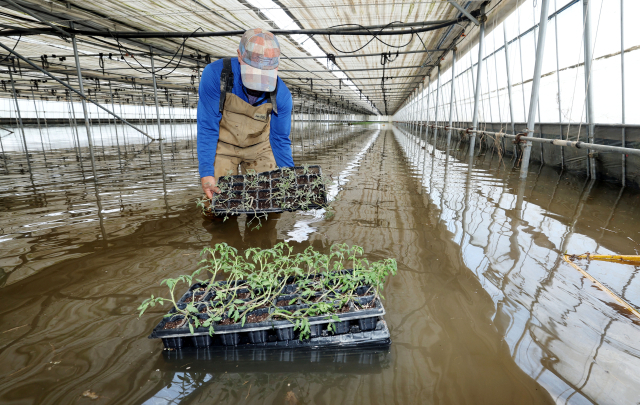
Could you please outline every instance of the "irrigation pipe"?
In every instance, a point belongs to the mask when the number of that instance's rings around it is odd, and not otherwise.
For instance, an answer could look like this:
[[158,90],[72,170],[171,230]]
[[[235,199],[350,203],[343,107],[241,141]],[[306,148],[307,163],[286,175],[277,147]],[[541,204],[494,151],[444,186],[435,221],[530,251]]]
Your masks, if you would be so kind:
[[[357,26],[352,28],[304,29],[275,29],[269,31],[276,35],[292,35],[296,34],[315,35],[329,35],[382,36],[409,35],[441,29],[461,22],[468,21],[468,17],[461,17],[456,19],[436,21],[430,21],[411,23],[403,23],[391,25]],[[45,34],[61,35],[60,31],[64,32],[69,36],[77,35],[98,37],[135,38],[183,38],[187,37],[196,38],[204,37],[237,36],[243,35],[247,30],[218,31],[198,32],[198,33],[174,31],[123,31],[109,30],[105,31],[80,29],[70,29],[62,26],[58,29],[46,28],[31,28],[9,27],[4,31],[0,32],[1,37],[20,35],[40,35]],[[387,29],[395,28],[416,27],[421,27],[395,31]]]
[[528,141],[552,144],[557,146],[568,147],[579,149],[583,148],[597,151],[608,152],[614,152],[624,154],[640,156],[640,149],[621,147],[616,146],[595,144],[586,142],[576,141],[571,141],[556,139],[540,138],[527,136],[507,134],[503,132],[496,132],[486,131],[479,129],[474,130],[470,128],[461,128],[442,126],[428,125],[433,128],[440,128],[465,131],[467,133],[477,133],[504,137],[521,141]]
[[624,300],[597,280],[584,270],[571,261],[572,255],[563,254],[563,258],[565,262],[566,262],[575,269],[582,273],[586,277],[595,284],[602,290],[610,295],[620,304],[625,308],[635,315],[636,317],[640,319],[640,313]]
[[640,255],[596,255],[587,253],[582,255],[576,256],[571,256],[572,259],[580,259],[595,260],[611,262],[615,262],[625,264],[640,265]]

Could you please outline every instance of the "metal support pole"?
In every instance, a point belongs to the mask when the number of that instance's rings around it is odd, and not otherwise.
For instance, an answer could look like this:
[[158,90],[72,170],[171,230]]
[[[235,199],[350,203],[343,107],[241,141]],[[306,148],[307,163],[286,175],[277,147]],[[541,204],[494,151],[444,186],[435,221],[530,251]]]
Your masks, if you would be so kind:
[[[534,135],[535,121],[537,111],[542,65],[543,60],[547,26],[548,20],[548,10],[549,0],[542,0],[541,5],[541,12],[539,28],[538,43],[536,51],[536,55],[529,111],[527,133]],[[521,179],[526,179],[527,175],[532,145],[530,141],[527,141],[524,148],[520,176]]]
[[440,87],[441,87],[440,79],[441,73],[441,66],[438,62],[437,85],[436,90],[435,113],[434,122],[436,126],[434,129],[433,140],[433,148],[431,154],[434,156],[437,142],[438,129],[437,124],[438,124],[439,104]]
[[[480,26],[479,38],[478,63],[475,86],[474,105],[472,123],[472,128],[473,130],[477,129],[478,121],[478,116],[481,91],[481,82],[484,50],[485,32],[485,26],[486,16],[484,16],[484,5],[481,8],[481,16],[482,20]],[[476,135],[474,131],[470,136],[469,156],[473,156],[474,154]]]
[[[555,35],[556,68],[557,87],[558,101],[558,105],[559,129],[560,139],[563,139],[562,114],[561,93],[561,89],[559,73],[559,55],[558,48],[559,50],[558,39],[558,30],[557,15],[554,15]],[[565,166],[565,159],[564,148],[561,148],[561,161],[563,170]],[[554,5],[557,10],[557,0],[554,0]]]
[[41,141],[41,145],[43,150],[43,153],[45,164],[47,163],[46,151],[44,145],[42,132],[36,101],[33,89],[33,87],[31,87],[31,92],[34,105],[34,109],[36,117],[37,124]]
[[451,129],[453,122],[454,103],[455,83],[455,66],[457,53],[455,47],[452,52],[451,78],[450,100],[449,123],[448,128],[446,132],[446,148],[448,152],[451,140]]
[[8,166],[7,162],[7,158],[2,141],[2,137],[0,135],[0,150],[2,154],[4,163],[5,173],[8,174],[9,174]]
[[[489,108],[488,107],[489,113],[489,118],[488,121],[485,115],[484,119],[485,123],[488,122],[493,123],[492,107],[491,94],[491,88],[490,84],[489,71],[488,66],[485,70],[487,81],[486,85],[487,89],[487,101]],[[484,102],[483,104],[483,112],[484,110]],[[488,65],[488,60],[486,62]]]
[[298,111],[300,121],[299,124],[300,128],[299,135],[299,139],[301,144],[303,157],[304,159],[305,143],[305,133],[306,129],[305,122],[304,108],[305,104],[305,100],[303,98],[301,101],[299,112]]
[[169,124],[170,134],[172,141],[172,145],[171,149],[172,153],[172,159],[176,160],[175,159],[175,153],[177,146],[177,134],[175,134],[174,127],[174,120],[172,116],[172,100],[170,100],[167,104],[167,109],[169,117]]
[[[89,118],[86,99],[84,97],[80,99],[82,103],[85,127],[87,134],[92,170],[94,178],[94,183],[97,189],[97,174],[95,166],[94,152],[90,126],[88,117]],[[74,53],[76,68],[77,75],[79,86],[79,90],[81,94],[84,94],[83,80],[81,71],[79,58],[78,54],[77,43],[75,36],[72,37],[72,42]]]
[[[126,131],[123,123],[121,123],[122,129],[123,140],[123,144],[125,155],[125,159],[129,158],[128,157],[127,144],[127,140]],[[121,97],[118,98],[119,104],[119,111],[122,116],[123,111],[122,108],[122,101]]]
[[[506,22],[503,22],[504,48],[505,53],[506,71],[507,82],[508,98],[512,134],[516,135],[515,134],[515,126],[514,111],[512,93],[512,88],[510,64],[507,33],[506,30]],[[516,153],[516,149],[518,146],[514,143],[514,154]]]
[[[114,119],[114,124],[116,139],[117,148],[118,152],[118,156],[120,168],[122,168],[121,152],[120,147],[118,133],[117,124]],[[112,107],[112,110],[115,111],[115,106],[113,100],[113,95],[111,83],[111,80],[108,80],[109,89]]]
[[[73,93],[69,92],[69,101],[71,116],[73,123],[73,127],[75,130],[77,149],[77,158],[80,163],[81,169],[83,172],[83,159],[81,151],[79,132],[77,121],[75,113],[75,108],[72,94]],[[67,81],[70,85],[70,80],[67,74]]]
[[[584,26],[584,58],[585,78],[586,114],[588,130],[588,143],[594,143],[594,134],[595,130],[594,117],[594,107],[592,77],[592,56],[593,46],[591,32],[591,25],[590,0],[583,0],[583,17],[585,21]],[[588,174],[592,179],[596,179],[596,172],[595,159],[589,149],[588,167]]]
[[[50,132],[48,126],[46,115],[47,114],[43,114],[43,120],[44,122],[47,135],[50,152],[52,152],[52,145],[50,137]],[[40,102],[42,111],[45,111],[44,104],[44,103],[41,96]]]
[[303,113],[304,109],[304,99],[300,99],[300,105],[298,113],[299,115],[299,121],[298,125],[302,128],[298,131],[298,136],[300,143],[302,152],[302,156],[304,159],[304,117]]
[[416,90],[416,96],[414,97],[413,104],[413,112],[414,132],[418,132],[418,111],[420,110],[418,102],[418,97],[420,94],[420,85]]
[[160,112],[158,103],[158,99],[156,77],[154,61],[153,52],[153,47],[149,45],[152,78],[154,93],[154,99],[156,111],[156,117],[158,128],[158,139],[160,152],[161,162],[161,168],[163,179],[163,185],[166,197],[166,176],[164,162],[164,153],[163,144],[161,123],[160,118]]
[[501,106],[499,93],[500,89],[499,81],[497,64],[496,45],[496,38],[495,40],[496,35],[493,35],[494,51],[493,59],[494,61],[494,66],[496,82],[496,92],[498,111],[498,116],[501,127],[503,122],[501,112]]
[[187,109],[188,119],[187,121],[189,126],[190,132],[190,136],[192,156],[192,160],[195,159],[194,145],[194,141],[193,126],[191,122],[191,118],[190,97],[190,92],[187,92]]
[[24,127],[18,102],[17,95],[15,88],[15,83],[13,79],[13,74],[11,69],[8,68],[12,87],[12,91],[15,103],[18,120],[23,140],[27,162],[30,175],[32,175],[32,171],[30,158],[24,130]]
[[[475,83],[473,69],[474,69],[473,65],[472,56],[470,53],[470,66],[467,72],[468,72],[466,81],[464,81],[467,95],[468,103],[465,103],[468,109],[465,120],[467,123],[471,123],[473,116],[473,105],[472,101],[473,99],[472,95],[474,95]],[[469,124],[465,125],[468,127]]]
[[308,144],[310,148],[311,146],[311,101],[309,101],[307,111],[307,122],[306,129]]
[[[620,9],[621,49],[621,79],[622,89],[621,95],[622,125],[622,147],[626,147],[626,127],[623,125],[626,124],[626,117],[625,110],[626,106],[625,99],[625,72],[624,68],[625,66],[624,57],[625,53],[624,44],[624,0],[620,0]],[[622,153],[622,171],[621,175],[622,179],[622,186],[624,187],[626,184],[626,155]]]
[[[145,130],[149,133],[149,129],[146,110],[146,95],[142,85],[141,87],[141,91],[142,95],[141,99],[142,103],[142,108],[144,119]],[[152,153],[150,144],[149,143],[148,152],[149,162],[150,166],[152,165],[152,161],[151,156]],[[194,159],[194,154],[193,147],[194,149],[193,141],[192,144],[192,159]],[[191,121],[189,125],[192,125]]]
[[427,76],[428,80],[427,91],[427,103],[426,112],[425,131],[425,151],[429,150],[428,149],[429,137],[429,133],[430,111],[430,76],[431,75]]
[[424,105],[425,91],[424,78],[421,83],[422,88],[420,93],[421,95],[420,120],[421,124],[420,129],[420,146],[422,143],[422,137],[423,127],[425,126],[424,117]]

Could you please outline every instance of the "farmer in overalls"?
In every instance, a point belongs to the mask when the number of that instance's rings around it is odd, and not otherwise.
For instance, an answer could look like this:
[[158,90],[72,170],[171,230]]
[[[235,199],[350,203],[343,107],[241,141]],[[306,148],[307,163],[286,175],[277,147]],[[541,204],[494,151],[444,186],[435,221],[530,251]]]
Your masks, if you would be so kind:
[[208,198],[212,198],[214,192],[219,192],[216,183],[219,178],[228,174],[237,175],[240,167],[243,173],[252,170],[259,172],[273,170],[278,167],[293,166],[291,143],[289,137],[291,129],[292,96],[286,85],[277,75],[280,52],[278,41],[272,33],[259,29],[252,29],[245,32],[240,41],[237,58],[226,58],[210,64],[203,70],[199,90],[199,99],[197,115],[197,143],[199,166],[202,188]]

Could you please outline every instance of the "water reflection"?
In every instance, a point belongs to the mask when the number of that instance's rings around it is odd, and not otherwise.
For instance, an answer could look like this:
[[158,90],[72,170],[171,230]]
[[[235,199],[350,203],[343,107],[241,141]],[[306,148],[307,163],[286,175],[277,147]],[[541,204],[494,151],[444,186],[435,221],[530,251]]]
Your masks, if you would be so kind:
[[[568,173],[555,173],[543,167],[531,168],[538,171],[528,183],[516,181],[517,176],[490,167],[494,158],[472,169],[455,159],[451,166],[444,154],[435,148],[435,156],[430,163],[445,164],[445,171],[432,171],[420,180],[429,190],[429,199],[441,209],[442,226],[457,235],[460,231],[458,223],[463,224],[460,238],[454,238],[460,246],[463,260],[495,302],[495,322],[503,332],[513,358],[527,374],[539,381],[553,396],[557,403],[626,403],[640,396],[636,389],[640,362],[637,342],[639,320],[633,319],[608,296],[595,288],[561,260],[561,253],[587,251],[611,254],[635,251],[634,243],[604,238],[606,231],[622,235],[637,235],[638,227],[628,222],[629,218],[614,220],[623,193],[623,189],[610,192],[611,186],[572,178]],[[594,262],[585,266],[596,277],[638,308],[638,295],[627,294],[627,287],[633,284],[638,268]],[[393,130],[413,166],[424,164],[410,153],[415,136],[402,129]],[[615,197],[612,205],[605,201]],[[465,187],[458,186],[464,180]]]
[[388,344],[368,347],[324,349],[197,349],[174,352],[164,351],[163,355],[161,383],[163,387],[143,404],[152,405],[187,403],[206,399],[206,402],[229,401],[235,398],[247,400],[251,398],[251,403],[285,403],[288,396],[291,403],[313,403],[313,397],[309,395],[312,386],[338,386],[356,376],[380,374],[383,369],[389,369],[391,361]]
[[[321,128],[322,133],[305,132],[305,148],[295,147],[295,163],[319,164],[332,177],[349,176],[338,188],[333,219],[295,213],[272,214],[259,230],[252,230],[245,215],[223,221],[204,220],[193,203],[200,194],[192,138],[177,139],[166,144],[163,178],[158,144],[121,144],[122,166],[116,145],[96,149],[96,182],[75,147],[47,150],[47,161],[34,153],[34,181],[18,170],[21,154],[10,154],[8,175],[0,177],[2,306],[0,312],[0,402],[51,404],[90,401],[81,394],[90,389],[105,403],[294,403],[386,404],[391,403],[633,403],[638,397],[638,327],[608,298],[559,260],[561,252],[633,253],[637,250],[639,193],[623,190],[542,167],[533,167],[528,183],[520,183],[518,173],[489,150],[477,156],[471,171],[464,145],[453,145],[449,155],[401,131],[373,127]],[[334,242],[362,245],[371,261],[392,256],[398,260],[399,272],[384,288],[386,315],[393,343],[373,364],[354,352],[343,364],[341,354],[327,354],[319,362],[295,353],[254,352],[198,355],[162,351],[160,341],[145,339],[167,308],[155,308],[138,320],[136,309],[142,298],[163,293],[158,284],[162,279],[192,272],[198,265],[201,248],[223,241],[241,250],[254,246],[267,247],[289,238],[297,251],[310,246],[325,253]],[[587,270],[637,307],[640,288],[635,267],[593,262]],[[304,221],[312,221],[298,239],[291,239]]]

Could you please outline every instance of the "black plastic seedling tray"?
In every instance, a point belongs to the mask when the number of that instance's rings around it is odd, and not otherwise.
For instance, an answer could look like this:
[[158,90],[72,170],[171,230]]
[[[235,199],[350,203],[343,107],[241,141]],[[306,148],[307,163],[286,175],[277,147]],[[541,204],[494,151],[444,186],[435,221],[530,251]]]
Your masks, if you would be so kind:
[[[375,329],[364,331],[360,330],[356,327],[352,327],[347,333],[337,334],[322,333],[321,335],[301,340],[297,338],[286,340],[282,340],[272,339],[263,343],[258,343],[254,344],[241,337],[236,345],[225,345],[221,334],[217,339],[215,334],[211,344],[207,345],[197,344],[203,341],[192,335],[172,339],[182,339],[179,346],[170,345],[168,348],[165,343],[165,348],[171,350],[179,350],[183,349],[188,350],[196,349],[201,350],[210,350],[230,348],[239,349],[296,349],[324,347],[351,347],[375,344],[386,345],[391,344],[389,329],[382,316],[375,317]],[[176,343],[175,340],[170,343]],[[163,338],[163,343],[166,338]]]
[[[225,186],[228,190],[220,194],[214,194],[211,204],[210,213],[219,216],[249,214],[253,215],[275,213],[281,213],[285,211],[307,210],[323,208],[327,202],[326,190],[324,183],[313,186],[314,180],[322,177],[322,171],[320,166],[310,166],[306,167],[289,167],[262,173],[219,177],[218,186]],[[288,197],[273,197],[281,190],[280,183],[287,171],[294,171],[296,178],[296,183],[287,189]],[[301,189],[315,193],[315,199],[309,203],[296,196],[296,192]],[[251,181],[251,179],[261,179],[258,181]]]
[[[207,327],[194,328],[193,333],[186,324],[181,327],[170,329],[164,329],[167,322],[178,320],[185,317],[173,309],[164,318],[154,329],[149,338],[161,338],[166,349],[180,349],[186,347],[205,348],[219,346],[233,346],[254,345],[304,347],[310,344],[317,345],[356,345],[361,342],[384,341],[389,339],[388,329],[380,327],[385,310],[379,298],[369,294],[372,290],[367,285],[356,289],[357,298],[348,303],[348,312],[335,314],[340,321],[333,321],[328,314],[308,318],[311,334],[310,339],[300,340],[299,331],[294,330],[294,326],[289,320],[277,320],[270,317],[261,322],[247,322],[243,325],[239,323],[224,325],[215,323],[212,337]],[[288,285],[274,298],[270,307],[255,310],[246,315],[261,315],[273,313],[276,308],[284,309],[293,312],[309,305],[302,300],[299,294],[291,293],[297,290],[297,285],[293,283]],[[178,301],[178,308],[182,310],[187,306],[186,302],[195,298],[198,311],[205,306],[214,306],[224,301],[225,297],[216,297],[213,289],[205,295],[199,291],[207,286],[196,282]],[[204,321],[209,316],[205,313],[199,313],[197,317]],[[286,305],[277,305],[281,300],[287,300]],[[328,329],[331,322],[334,330]],[[329,296],[326,302],[333,302]],[[218,282],[219,286],[226,282]]]

